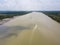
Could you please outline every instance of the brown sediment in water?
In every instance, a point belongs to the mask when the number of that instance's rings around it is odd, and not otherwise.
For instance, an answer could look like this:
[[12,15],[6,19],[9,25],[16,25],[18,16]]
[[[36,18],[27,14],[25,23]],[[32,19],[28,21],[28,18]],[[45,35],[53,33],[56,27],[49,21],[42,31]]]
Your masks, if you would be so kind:
[[[7,32],[8,35],[3,39],[0,39],[0,45],[60,45],[60,24],[50,18],[44,14],[42,13],[32,12],[34,13],[32,13],[25,15],[17,17],[16,18],[11,20],[11,21],[8,22],[3,25],[2,24],[2,30],[7,30],[8,34]],[[6,28],[3,29],[4,26]],[[1,26],[0,28],[1,30]],[[16,37],[16,35],[17,35],[17,36]]]
[[26,30],[22,31],[21,33],[19,33],[17,37],[15,37],[13,36],[6,39],[5,42],[6,45],[57,45],[58,43],[52,39],[48,38],[47,38],[38,31],[37,30],[35,31],[33,36],[31,41],[32,31],[33,30]]

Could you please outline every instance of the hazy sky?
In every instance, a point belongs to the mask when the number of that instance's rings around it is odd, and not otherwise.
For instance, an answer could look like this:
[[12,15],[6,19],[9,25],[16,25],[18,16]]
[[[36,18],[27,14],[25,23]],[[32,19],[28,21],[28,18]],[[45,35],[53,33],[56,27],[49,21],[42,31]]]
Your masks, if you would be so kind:
[[14,10],[18,11],[23,10],[29,10],[27,11],[32,10],[60,10],[60,0],[0,0],[0,10]]

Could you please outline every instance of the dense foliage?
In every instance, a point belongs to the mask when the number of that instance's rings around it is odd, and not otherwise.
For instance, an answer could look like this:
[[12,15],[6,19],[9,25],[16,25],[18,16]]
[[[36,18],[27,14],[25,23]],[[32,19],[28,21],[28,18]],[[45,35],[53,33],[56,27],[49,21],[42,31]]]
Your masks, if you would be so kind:
[[47,15],[53,19],[60,23],[60,12],[58,11],[54,11],[56,12],[52,11],[48,12],[50,11],[46,12],[42,12]]
[[31,12],[25,11],[8,11],[6,12],[0,12],[0,20],[4,19],[5,18],[11,18],[15,16],[23,15]]
[[[4,12],[6,11],[2,12],[4,11],[0,12],[0,20],[4,19],[5,18],[10,18],[16,16],[22,15],[33,12],[31,11],[8,11]],[[60,23],[60,12],[58,11],[36,11],[38,12],[42,12],[50,17]]]

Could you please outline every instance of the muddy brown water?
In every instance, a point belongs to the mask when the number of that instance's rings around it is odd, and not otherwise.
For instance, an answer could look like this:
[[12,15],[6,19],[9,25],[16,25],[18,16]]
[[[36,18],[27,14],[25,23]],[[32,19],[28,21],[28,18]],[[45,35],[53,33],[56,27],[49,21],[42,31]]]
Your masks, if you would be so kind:
[[60,24],[50,18],[49,17],[42,13],[33,12],[33,13],[28,14],[23,16],[19,16],[6,23],[5,24],[0,26],[0,45],[60,45]]

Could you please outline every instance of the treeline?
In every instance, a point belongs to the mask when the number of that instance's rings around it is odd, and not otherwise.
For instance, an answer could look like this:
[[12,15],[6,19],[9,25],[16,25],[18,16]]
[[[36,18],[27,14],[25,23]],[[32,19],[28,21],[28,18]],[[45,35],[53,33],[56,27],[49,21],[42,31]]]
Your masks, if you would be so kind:
[[14,16],[12,15],[0,14],[0,20],[7,18],[12,18]]
[[[1,11],[3,12],[0,11],[0,20],[4,19],[5,18],[11,18],[15,16],[24,15],[28,13],[31,13],[33,11],[5,11],[7,12],[3,11],[5,12]],[[42,12],[50,17],[60,23],[60,11],[35,11],[38,12]]]
[[54,11],[56,12],[52,11],[50,12],[42,12],[47,15],[53,19],[60,23],[60,12],[58,11]]
[[23,11],[18,12],[20,11],[10,11],[12,12],[9,11],[7,12],[0,12],[0,20],[1,20],[5,18],[11,18],[15,16],[24,15],[28,13],[29,13],[31,12]]

